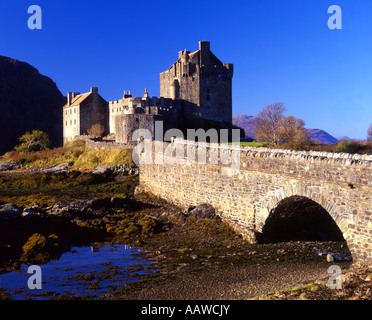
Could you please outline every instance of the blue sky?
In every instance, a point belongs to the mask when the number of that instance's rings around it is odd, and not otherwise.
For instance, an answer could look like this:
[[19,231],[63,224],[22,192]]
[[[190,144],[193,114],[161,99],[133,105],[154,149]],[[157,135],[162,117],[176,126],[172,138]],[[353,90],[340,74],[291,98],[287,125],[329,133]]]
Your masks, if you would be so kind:
[[[279,101],[285,104],[287,113],[303,119],[307,127],[323,129],[336,137],[344,135],[363,139],[372,120],[372,0],[297,0],[193,1],[136,1],[108,0],[104,1],[36,0],[2,0],[0,4],[0,54],[30,63],[43,74],[52,78],[64,95],[68,91],[87,92],[91,86],[97,86],[102,96],[107,100],[119,99],[125,90],[131,90],[133,95],[142,96],[146,86],[150,95],[159,96],[159,73],[169,68],[178,57],[178,51],[186,49],[191,51],[198,50],[198,40],[211,40],[211,49],[223,63],[234,63],[233,94],[233,114],[255,115],[267,104]],[[42,30],[31,30],[26,26],[29,15],[26,10],[32,5],[39,5],[42,10]],[[342,30],[329,30],[327,23],[329,16],[328,7],[332,5],[339,5],[342,10]]]

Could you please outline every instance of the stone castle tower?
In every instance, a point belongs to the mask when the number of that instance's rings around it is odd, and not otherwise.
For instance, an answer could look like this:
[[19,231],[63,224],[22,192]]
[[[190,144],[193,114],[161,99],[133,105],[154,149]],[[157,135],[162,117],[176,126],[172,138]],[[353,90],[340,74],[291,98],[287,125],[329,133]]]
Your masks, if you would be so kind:
[[199,41],[199,50],[191,53],[188,51],[180,51],[178,60],[167,70],[160,74],[160,96],[166,98],[180,100],[182,116],[186,119],[191,121],[196,118],[201,118],[225,123],[231,125],[232,119],[232,88],[233,64],[222,63],[210,50],[210,42],[206,41]]

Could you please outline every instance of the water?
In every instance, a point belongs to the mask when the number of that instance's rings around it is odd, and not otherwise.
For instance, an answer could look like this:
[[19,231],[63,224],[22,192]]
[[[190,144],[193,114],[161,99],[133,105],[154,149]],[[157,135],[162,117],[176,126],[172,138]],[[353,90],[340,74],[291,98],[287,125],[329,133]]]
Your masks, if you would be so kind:
[[60,294],[67,295],[72,294],[76,296],[96,296],[108,292],[116,286],[132,281],[136,281],[138,277],[147,273],[154,271],[149,262],[144,260],[138,256],[139,250],[135,248],[124,245],[107,245],[97,249],[92,247],[73,247],[70,252],[63,254],[59,259],[40,266],[42,279],[42,288],[31,290],[28,286],[28,280],[33,274],[27,274],[28,266],[23,264],[20,270],[6,274],[0,275],[0,285],[13,300],[36,299],[49,299],[56,295]]

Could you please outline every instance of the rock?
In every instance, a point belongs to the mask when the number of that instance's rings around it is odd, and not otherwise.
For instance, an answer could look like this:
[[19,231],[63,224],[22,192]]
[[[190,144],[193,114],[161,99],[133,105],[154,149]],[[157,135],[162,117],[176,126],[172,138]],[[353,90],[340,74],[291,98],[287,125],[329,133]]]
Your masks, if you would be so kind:
[[211,219],[216,219],[220,218],[216,215],[215,210],[210,204],[208,204],[204,203],[197,206],[189,212],[189,215],[191,215],[198,219],[210,218]]
[[54,166],[50,168],[44,170],[44,172],[49,173],[54,173],[61,172],[66,170],[74,164],[72,162],[68,162],[60,165]]
[[5,217],[3,216],[10,217],[17,217],[21,215],[22,213],[22,211],[18,208],[16,204],[12,203],[7,203],[5,204],[0,206],[0,216]]
[[8,162],[2,162],[4,163],[0,163],[0,171],[7,171],[19,169],[20,167],[19,165],[10,163]]
[[171,215],[174,216],[176,218],[184,220],[187,218],[187,214],[185,212],[179,211]]
[[95,174],[102,175],[106,177],[110,177],[125,176],[138,174],[138,168],[137,166],[121,165],[117,165],[110,164],[106,165],[100,166],[94,169],[93,174]]
[[328,253],[326,257],[327,262],[333,262],[334,260],[334,256],[332,254]]
[[115,208],[120,207],[121,207],[125,206],[128,202],[128,198],[126,197],[113,197],[112,199],[111,197],[110,203],[111,201],[111,206]]
[[97,167],[93,170],[93,173],[96,174],[106,175],[111,174],[114,170],[115,165],[107,164],[109,165],[105,165]]

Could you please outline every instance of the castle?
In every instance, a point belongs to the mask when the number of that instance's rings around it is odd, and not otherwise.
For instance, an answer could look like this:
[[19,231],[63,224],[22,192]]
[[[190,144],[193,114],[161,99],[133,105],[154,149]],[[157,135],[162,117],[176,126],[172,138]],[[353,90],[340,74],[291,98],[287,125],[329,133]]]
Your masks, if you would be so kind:
[[222,63],[210,50],[210,41],[200,41],[198,50],[193,52],[180,50],[178,59],[170,68],[160,74],[160,97],[150,97],[146,88],[143,97],[132,97],[130,91],[125,91],[122,99],[108,102],[103,99],[98,92],[98,88],[91,88],[90,92],[84,94],[68,92],[67,97],[67,103],[63,108],[63,138],[64,144],[75,139],[80,136],[87,135],[90,128],[97,123],[104,128],[106,134],[114,134],[117,143],[133,144],[132,135],[136,129],[148,129],[154,135],[155,121],[163,121],[164,131],[171,128],[178,128],[184,131],[188,128],[232,128],[232,87],[233,65]]

